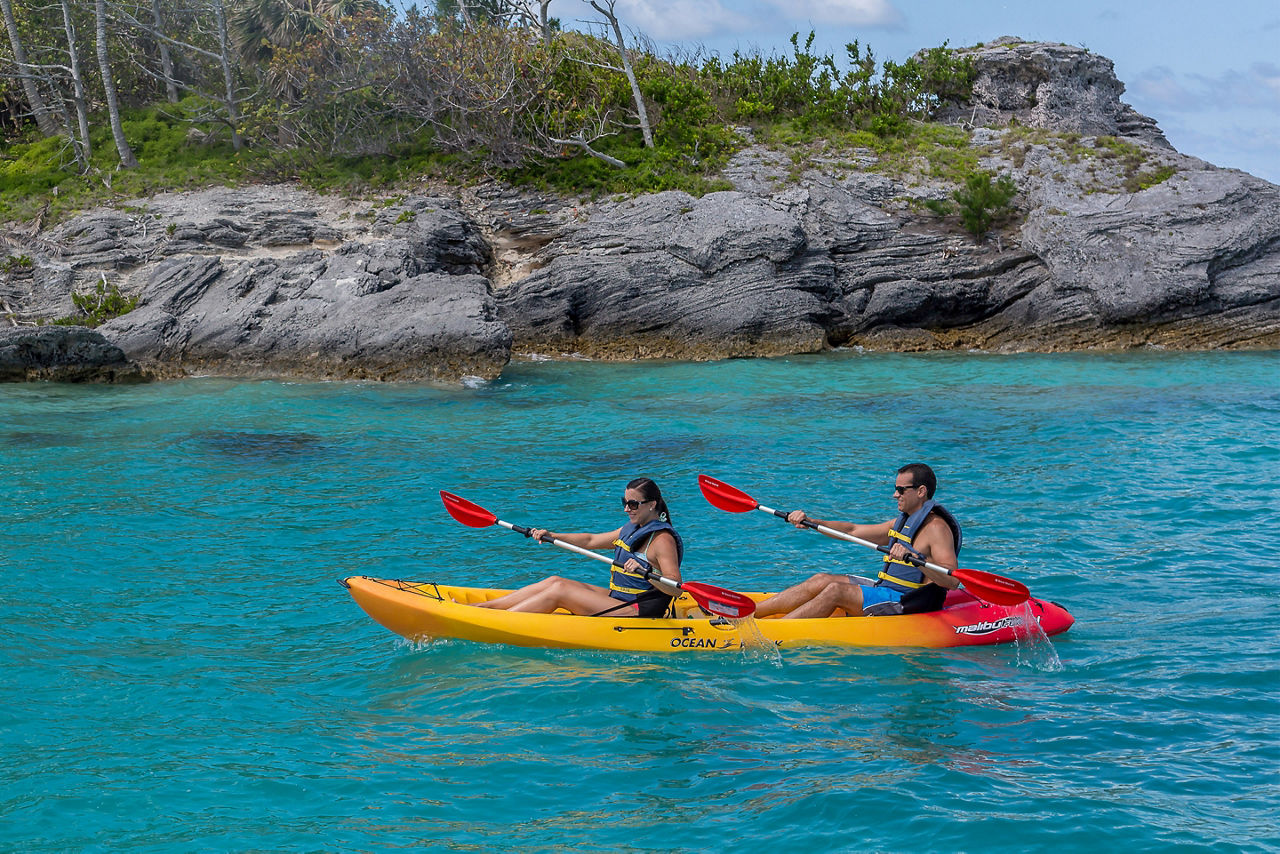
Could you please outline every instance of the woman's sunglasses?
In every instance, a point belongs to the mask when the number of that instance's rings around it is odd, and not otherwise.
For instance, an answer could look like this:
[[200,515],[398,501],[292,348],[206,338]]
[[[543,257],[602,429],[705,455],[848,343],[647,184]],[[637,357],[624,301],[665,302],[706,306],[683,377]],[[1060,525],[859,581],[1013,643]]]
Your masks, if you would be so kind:
[[633,511],[638,509],[643,504],[649,503],[655,500],[651,499],[642,501],[623,499],[622,504],[623,509]]

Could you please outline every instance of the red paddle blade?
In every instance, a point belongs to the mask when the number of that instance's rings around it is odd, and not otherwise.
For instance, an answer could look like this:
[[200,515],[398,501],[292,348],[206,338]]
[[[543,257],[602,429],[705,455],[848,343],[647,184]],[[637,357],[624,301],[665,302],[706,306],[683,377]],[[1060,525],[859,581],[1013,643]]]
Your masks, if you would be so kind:
[[467,526],[477,528],[486,527],[494,524],[498,521],[496,516],[482,507],[446,491],[440,490],[440,496],[448,513],[457,521]]
[[706,584],[694,582],[686,582],[681,585],[681,589],[686,592],[707,612],[734,619],[749,617],[755,612],[756,602],[743,594]]
[[1008,606],[1021,604],[1029,598],[1029,589],[1021,582],[985,571],[959,568],[950,573],[965,587],[976,596],[995,604]]
[[758,507],[758,503],[750,496],[738,489],[714,478],[704,475],[698,475],[699,486],[706,500],[714,506],[727,512],[735,513],[748,512],[754,510]]

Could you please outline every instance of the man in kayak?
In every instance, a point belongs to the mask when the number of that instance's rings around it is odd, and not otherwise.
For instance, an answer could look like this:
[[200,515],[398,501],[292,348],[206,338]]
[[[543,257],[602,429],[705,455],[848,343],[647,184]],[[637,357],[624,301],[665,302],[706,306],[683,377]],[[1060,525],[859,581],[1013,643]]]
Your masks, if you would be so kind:
[[607,588],[557,576],[553,576],[476,606],[519,612],[550,613],[561,608],[582,616],[661,617],[670,605],[672,597],[647,581],[648,570],[675,583],[681,581],[680,567],[683,551],[682,540],[671,524],[669,511],[657,484],[649,478],[638,478],[628,483],[622,498],[622,508],[629,522],[616,531],[597,533],[552,533],[546,529],[534,528],[529,533],[537,542],[547,542],[552,538],[586,549],[615,548],[615,562]]
[[829,573],[818,574],[759,603],[756,617],[784,614],[788,618],[818,618],[834,616],[927,611],[941,609],[947,590],[960,585],[953,577],[906,560],[909,555],[955,570],[962,535],[958,523],[949,511],[933,501],[937,480],[930,466],[915,462],[898,469],[894,490],[899,512],[897,518],[872,526],[839,521],[812,519],[801,510],[792,511],[786,519],[800,529],[809,521],[888,547],[878,578],[872,584],[853,576]]

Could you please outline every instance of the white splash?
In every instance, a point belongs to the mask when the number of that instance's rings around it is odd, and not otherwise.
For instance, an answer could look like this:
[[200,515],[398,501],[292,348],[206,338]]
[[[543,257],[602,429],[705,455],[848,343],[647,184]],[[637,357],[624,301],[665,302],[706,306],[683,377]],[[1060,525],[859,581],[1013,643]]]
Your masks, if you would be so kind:
[[1022,602],[1021,607],[1013,609],[1013,615],[1018,618],[1014,628],[1014,638],[1017,651],[1017,664],[1048,672],[1061,672],[1064,667],[1051,641],[1043,630],[1037,617],[1033,612],[1031,599]]

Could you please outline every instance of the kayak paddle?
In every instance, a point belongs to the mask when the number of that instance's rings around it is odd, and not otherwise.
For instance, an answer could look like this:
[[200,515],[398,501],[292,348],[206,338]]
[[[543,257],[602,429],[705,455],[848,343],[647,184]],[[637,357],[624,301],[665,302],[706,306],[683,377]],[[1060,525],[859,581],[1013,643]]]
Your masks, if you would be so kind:
[[[1011,606],[1020,604],[1029,598],[1029,589],[1021,582],[985,571],[960,568],[949,570],[937,564],[908,555],[905,560],[918,566],[922,565],[953,577],[978,597],[995,604]],[[786,520],[788,512],[766,507],[744,492],[728,484],[705,475],[698,475],[699,486],[705,498],[713,505],[722,510],[733,513],[742,513],[757,509]],[[806,519],[803,525],[828,535],[866,546],[887,554],[891,548],[819,524]]]
[[[751,616],[757,607],[755,601],[740,593],[707,584],[692,582],[676,582],[647,569],[646,578],[671,596],[677,596],[682,591],[687,593],[707,612],[735,619]],[[469,527],[480,528],[495,524],[531,538],[531,528],[510,523],[499,519],[485,508],[442,489],[440,495],[447,511],[455,520]],[[564,549],[616,566],[621,566],[609,557],[550,536],[549,542]]]

